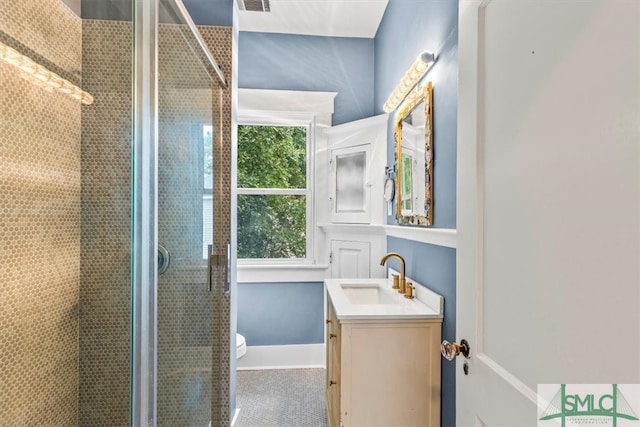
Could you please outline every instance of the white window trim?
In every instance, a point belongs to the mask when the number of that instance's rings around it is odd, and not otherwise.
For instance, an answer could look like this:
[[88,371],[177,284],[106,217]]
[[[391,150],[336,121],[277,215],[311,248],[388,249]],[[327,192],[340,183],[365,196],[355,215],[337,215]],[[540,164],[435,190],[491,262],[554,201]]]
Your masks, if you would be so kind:
[[338,92],[324,92],[277,90],[254,89],[238,88],[238,110],[240,115],[245,115],[252,112],[260,114],[264,112],[279,112],[312,113],[316,118],[316,125],[330,127],[332,124],[332,115],[334,111],[334,100]]
[[[290,124],[292,119],[313,122],[314,145],[312,150],[308,150],[308,155],[313,156],[313,170],[309,172],[314,180],[311,189],[315,189],[317,169],[316,160],[320,130],[331,127],[334,102],[337,92],[322,92],[254,89],[238,88],[238,123],[243,124],[250,121],[269,119],[272,124]],[[325,243],[325,236],[316,223],[318,219],[317,192],[313,191],[314,204],[311,210],[313,216],[312,225],[313,246],[314,256],[295,263],[290,260],[271,260],[259,263],[252,259],[238,260],[238,282],[287,282],[322,281],[326,276],[328,267],[327,262],[323,257],[321,249]]]
[[316,209],[314,192],[315,184],[316,115],[311,113],[289,112],[255,111],[244,111],[239,113],[238,126],[254,125],[259,126],[275,126],[306,127],[306,165],[306,189],[244,188],[236,188],[236,194],[265,195],[304,195],[306,199],[306,258],[238,258],[237,262],[239,267],[244,266],[290,266],[297,267],[301,265],[316,265],[316,256],[317,250],[316,246],[317,232],[315,213]]
[[240,194],[247,195],[308,195],[310,189],[301,189],[279,188],[239,188],[237,189],[239,196]]

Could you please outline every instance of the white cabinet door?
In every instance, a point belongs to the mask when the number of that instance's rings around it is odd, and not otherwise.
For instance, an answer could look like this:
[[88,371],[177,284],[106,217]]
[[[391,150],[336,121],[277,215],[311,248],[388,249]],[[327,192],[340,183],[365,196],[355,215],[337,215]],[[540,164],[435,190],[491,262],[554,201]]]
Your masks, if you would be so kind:
[[319,170],[327,185],[321,187],[319,194],[327,197],[319,199],[323,220],[333,223],[383,224],[386,220],[383,193],[385,175],[384,170],[386,162],[387,130],[388,115],[383,114],[339,125],[323,130],[319,150],[325,156],[319,157]]
[[370,172],[371,166],[371,145],[366,143],[361,145],[353,146],[331,150],[331,167],[332,179],[331,196],[332,222],[341,223],[369,223],[371,219],[371,204],[370,200],[371,194]]
[[[560,1],[460,0],[459,49],[457,256],[457,339],[467,338],[471,347],[468,376],[463,373],[463,357],[457,357],[456,388],[456,419],[458,426],[560,426],[560,419],[542,420],[536,404],[538,384],[640,384],[640,281],[638,263],[640,256],[640,127],[640,2],[613,0],[564,0]],[[563,426],[572,424],[564,412],[566,401],[555,404]],[[611,417],[599,419],[610,425]]]
[[351,241],[331,240],[331,278],[370,278],[370,242]]

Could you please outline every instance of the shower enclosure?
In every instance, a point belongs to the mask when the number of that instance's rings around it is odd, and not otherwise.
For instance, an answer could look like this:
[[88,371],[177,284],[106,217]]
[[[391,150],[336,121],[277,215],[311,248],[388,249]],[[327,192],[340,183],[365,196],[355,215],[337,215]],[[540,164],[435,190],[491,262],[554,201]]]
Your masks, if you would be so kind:
[[0,251],[0,425],[103,426],[143,425],[220,426],[229,424],[231,347],[228,244],[231,240],[231,111],[232,27],[195,27],[181,0],[82,1],[82,19],[61,0],[0,0],[0,42],[92,96],[94,102],[85,106],[58,89],[44,89],[11,63],[0,61]]

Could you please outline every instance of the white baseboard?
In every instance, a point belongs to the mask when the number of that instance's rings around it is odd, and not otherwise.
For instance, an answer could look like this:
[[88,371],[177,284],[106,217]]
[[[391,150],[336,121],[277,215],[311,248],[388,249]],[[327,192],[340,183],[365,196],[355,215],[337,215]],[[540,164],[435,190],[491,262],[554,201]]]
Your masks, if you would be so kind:
[[246,355],[237,361],[237,370],[282,369],[311,368],[325,368],[325,344],[306,344],[304,345],[255,346],[248,346]]

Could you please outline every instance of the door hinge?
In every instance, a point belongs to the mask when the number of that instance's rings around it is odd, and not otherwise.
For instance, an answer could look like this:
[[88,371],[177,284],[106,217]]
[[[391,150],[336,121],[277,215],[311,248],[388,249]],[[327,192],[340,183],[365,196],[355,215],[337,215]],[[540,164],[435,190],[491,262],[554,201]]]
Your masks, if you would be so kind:
[[334,253],[330,252],[329,257],[329,264],[332,264],[333,254]]

